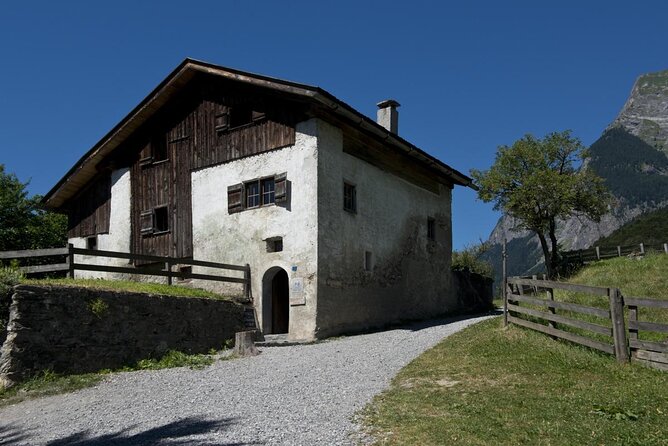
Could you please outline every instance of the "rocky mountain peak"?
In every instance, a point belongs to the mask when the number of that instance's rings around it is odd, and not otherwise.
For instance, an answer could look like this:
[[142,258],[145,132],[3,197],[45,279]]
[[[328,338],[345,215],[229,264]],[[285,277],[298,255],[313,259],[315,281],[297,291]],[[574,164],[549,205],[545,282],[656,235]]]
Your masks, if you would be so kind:
[[668,70],[641,75],[635,82],[630,95],[621,111],[609,128],[621,126],[634,135],[639,137],[651,146],[668,154]]

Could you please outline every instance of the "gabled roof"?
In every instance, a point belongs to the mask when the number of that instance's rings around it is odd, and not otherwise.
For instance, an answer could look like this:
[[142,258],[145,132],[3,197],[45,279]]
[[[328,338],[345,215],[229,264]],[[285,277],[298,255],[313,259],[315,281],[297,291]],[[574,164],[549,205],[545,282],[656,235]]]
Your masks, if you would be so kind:
[[470,178],[391,132],[321,88],[242,71],[187,58],[174,70],[165,79],[104,137],[88,151],[44,197],[42,202],[47,208],[58,209],[90,181],[97,173],[97,165],[166,103],[198,73],[203,73],[260,87],[268,88],[311,102],[348,121],[390,146],[407,154],[441,175],[447,177],[454,185],[471,186],[473,182]]

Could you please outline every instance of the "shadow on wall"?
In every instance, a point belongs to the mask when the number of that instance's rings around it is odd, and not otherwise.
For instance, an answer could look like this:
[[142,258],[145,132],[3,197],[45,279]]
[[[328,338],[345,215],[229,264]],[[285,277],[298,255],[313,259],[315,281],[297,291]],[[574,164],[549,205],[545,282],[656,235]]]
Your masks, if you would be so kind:
[[[216,441],[198,440],[195,436],[210,434],[221,433],[229,428],[233,423],[234,419],[209,420],[193,417],[189,417],[181,420],[133,434],[129,434],[128,429],[113,433],[95,436],[86,431],[79,432],[57,440],[47,443],[48,446],[120,446],[163,445],[175,446],[198,445],[202,446],[225,445],[229,446],[258,444],[260,443],[245,443],[237,442],[223,443]],[[26,437],[14,436],[12,442]],[[0,444],[12,444],[3,442],[4,438],[0,435]]]

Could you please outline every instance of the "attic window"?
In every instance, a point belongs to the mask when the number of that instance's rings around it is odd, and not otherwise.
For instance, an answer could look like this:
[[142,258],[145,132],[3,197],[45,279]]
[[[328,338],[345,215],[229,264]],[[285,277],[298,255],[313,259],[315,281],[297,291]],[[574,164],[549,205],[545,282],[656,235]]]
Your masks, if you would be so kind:
[[215,127],[216,131],[220,132],[242,127],[250,124],[264,120],[266,116],[264,112],[253,111],[250,107],[238,106],[231,108],[227,108],[226,110],[215,115]]
[[155,135],[151,140],[151,156],[153,162],[163,161],[168,159],[168,152],[166,140],[164,133],[159,135]]
[[165,232],[169,230],[169,222],[168,209],[167,205],[162,207],[155,208],[154,213],[154,217],[155,223],[154,228],[154,232],[157,233]]

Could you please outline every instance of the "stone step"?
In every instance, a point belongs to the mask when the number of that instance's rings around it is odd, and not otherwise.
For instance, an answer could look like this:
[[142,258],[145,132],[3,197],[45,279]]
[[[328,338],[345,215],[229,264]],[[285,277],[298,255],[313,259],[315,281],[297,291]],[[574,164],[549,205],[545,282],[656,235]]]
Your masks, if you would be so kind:
[[306,341],[294,340],[288,340],[288,334],[287,333],[283,334],[264,334],[264,340],[255,342],[255,345],[260,347],[265,346],[287,346],[298,345],[307,343]]

